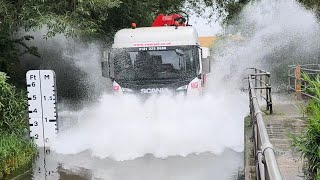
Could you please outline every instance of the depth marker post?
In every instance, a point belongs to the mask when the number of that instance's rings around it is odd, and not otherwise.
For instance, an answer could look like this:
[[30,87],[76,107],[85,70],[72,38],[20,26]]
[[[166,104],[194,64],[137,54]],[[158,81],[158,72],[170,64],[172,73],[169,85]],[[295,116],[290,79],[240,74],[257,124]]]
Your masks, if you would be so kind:
[[41,179],[56,179],[59,175],[56,173],[57,169],[57,164],[50,162],[46,162],[46,158],[51,154],[50,147],[51,143],[55,140],[58,130],[57,117],[56,101],[57,103],[56,88],[56,79],[54,71],[50,70],[31,70],[27,72],[26,77],[27,82],[28,102],[29,125],[30,129],[30,138],[33,139],[38,148],[38,155],[35,168],[37,172],[36,176]]

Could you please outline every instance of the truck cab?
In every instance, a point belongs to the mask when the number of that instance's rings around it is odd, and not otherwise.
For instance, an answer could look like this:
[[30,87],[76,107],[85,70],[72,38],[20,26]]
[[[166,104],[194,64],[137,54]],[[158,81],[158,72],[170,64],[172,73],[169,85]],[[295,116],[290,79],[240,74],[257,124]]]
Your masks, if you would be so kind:
[[126,29],[122,29],[115,34],[114,41],[112,48],[104,51],[102,62],[102,72],[103,76],[111,79],[113,84],[112,89],[115,95],[129,94],[133,94],[147,95],[163,93],[172,93],[177,94],[182,93],[188,95],[197,95],[201,94],[206,82],[206,75],[210,72],[209,49],[200,47],[198,35],[195,28],[188,26],[157,26],[155,27],[146,27]]

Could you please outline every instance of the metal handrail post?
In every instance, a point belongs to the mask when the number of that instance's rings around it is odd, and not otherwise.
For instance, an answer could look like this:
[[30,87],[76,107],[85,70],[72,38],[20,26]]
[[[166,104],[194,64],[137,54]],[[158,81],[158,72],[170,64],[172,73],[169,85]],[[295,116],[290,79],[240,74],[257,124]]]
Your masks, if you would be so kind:
[[290,88],[291,86],[291,69],[289,65],[288,72],[288,82]]
[[[254,87],[257,87],[257,77],[255,77],[255,82]],[[255,67],[255,74],[259,73],[256,71],[258,71]]]
[[[262,76],[258,77],[260,78],[260,87],[262,87],[262,83],[263,77]],[[260,89],[260,94],[262,94],[262,89]],[[265,80],[264,82],[266,82]],[[261,72],[260,71],[260,73],[261,73]]]
[[269,100],[270,102],[269,97],[269,88],[267,88],[266,91],[266,98],[268,102],[267,103],[267,110],[270,110]]
[[269,110],[270,110],[270,114],[273,114],[273,108],[272,105],[273,107],[272,102],[272,98],[271,93],[272,89],[270,88],[268,88],[270,101]]
[[261,150],[260,153],[259,151],[257,155],[258,159],[258,163],[259,169],[260,178],[261,180],[265,180],[266,178],[265,179],[266,175],[265,170],[266,170],[265,166],[263,162],[263,156]]

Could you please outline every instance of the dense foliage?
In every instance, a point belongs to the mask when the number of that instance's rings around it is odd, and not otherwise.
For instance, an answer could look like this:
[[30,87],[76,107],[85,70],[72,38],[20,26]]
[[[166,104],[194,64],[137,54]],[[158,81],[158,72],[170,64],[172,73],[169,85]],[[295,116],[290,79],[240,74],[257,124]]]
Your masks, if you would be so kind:
[[46,36],[47,37],[53,36],[57,33],[64,33],[67,35],[94,35],[103,36],[121,28],[129,26],[131,22],[136,21],[142,25],[150,25],[154,15],[160,12],[166,13],[178,10],[182,8],[184,0],[131,0],[85,0],[55,0],[54,2],[49,0],[39,1],[29,0],[25,1],[7,0],[0,0],[0,21],[10,29],[14,31],[22,27],[26,30],[36,29],[45,25],[49,31]]
[[198,1],[196,0],[190,0],[188,2],[191,4],[191,8],[195,9],[198,14],[201,15],[203,10],[203,6],[200,5],[203,4],[206,6],[204,7],[211,7],[213,11],[209,14],[209,19],[212,19],[212,15],[216,15],[218,19],[220,19],[226,24],[230,23],[233,20],[237,17],[244,7],[246,5],[250,2],[255,0],[207,0]]
[[318,16],[319,18],[320,14],[320,1],[318,0],[299,0],[299,2],[300,2],[308,8],[314,10]]
[[103,24],[102,31],[111,34],[120,29],[130,27],[131,22],[135,22],[140,27],[150,26],[156,15],[160,13],[170,13],[174,12],[179,11],[183,8],[184,0],[141,0],[137,1],[127,0],[123,0],[119,7],[112,8],[109,12],[109,17]]
[[24,135],[27,131],[26,121],[27,117],[26,110],[27,109],[26,96],[25,92],[22,92],[18,90],[14,87],[6,82],[7,78],[5,74],[4,73],[0,73],[0,125],[1,129],[0,130],[0,134],[2,134],[6,133],[11,134]]
[[306,132],[299,136],[294,139],[294,146],[301,152],[304,159],[306,160],[305,165],[305,173],[308,179],[320,179],[320,76],[318,76],[314,79],[312,79],[308,76],[305,75],[304,78],[308,81],[309,87],[307,91],[316,97],[310,101],[307,108],[308,115],[309,119],[308,118]]
[[8,29],[4,28],[1,28],[1,24],[0,26],[0,72],[7,72],[10,77],[13,77],[10,82],[16,82],[16,84],[22,84],[21,79],[18,79],[18,77],[21,77],[21,70],[19,61],[19,57],[27,53],[32,54],[38,57],[39,57],[39,55],[36,47],[30,47],[26,45],[25,41],[28,41],[33,39],[32,35],[31,37],[26,35],[21,37],[12,37],[11,34]]
[[20,166],[29,162],[32,158],[35,152],[35,148],[32,142],[31,143],[27,137],[26,139],[27,129],[27,123],[26,112],[27,104],[25,99],[26,95],[25,92],[20,91],[11,85],[6,82],[7,78],[5,74],[0,72],[0,165],[0,176],[5,174],[9,174],[13,171]]
[[49,38],[59,33],[63,33],[67,36],[82,36],[83,38],[98,39],[106,42],[118,30],[125,27],[129,27],[132,22],[136,22],[140,26],[149,26],[157,13],[168,13],[183,9],[184,0],[94,0],[57,0],[53,1],[49,0],[38,1],[30,0],[23,1],[11,0],[0,0],[0,71],[6,72],[12,78],[14,83],[17,79],[17,73],[21,72],[19,66],[19,57],[26,53],[32,54],[36,56],[41,56],[37,52],[37,48],[27,46],[25,41],[32,40],[32,36],[21,36],[21,30],[28,31],[46,28],[47,32],[42,37]]
[[[228,24],[229,23],[230,23],[237,18],[239,14],[246,5],[251,2],[258,1],[256,0],[203,0],[203,2],[207,5],[205,6],[214,7],[215,12],[212,13],[217,13],[218,17],[222,19],[224,23]],[[296,0],[299,2],[305,7],[314,11],[319,18],[320,16],[320,1],[318,0]],[[199,7],[198,1],[190,1],[194,3],[195,8]]]

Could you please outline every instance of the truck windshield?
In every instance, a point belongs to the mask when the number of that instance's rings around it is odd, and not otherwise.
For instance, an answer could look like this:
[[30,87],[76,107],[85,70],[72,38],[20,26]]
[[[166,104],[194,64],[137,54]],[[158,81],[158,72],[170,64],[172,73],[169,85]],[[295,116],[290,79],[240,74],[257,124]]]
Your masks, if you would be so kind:
[[113,49],[110,56],[111,62],[114,62],[114,78],[117,80],[121,80],[134,81],[148,79],[169,79],[186,78],[195,77],[199,68],[199,52],[197,46],[187,46],[183,47],[179,46],[172,46],[170,47],[147,47],[135,48]]

